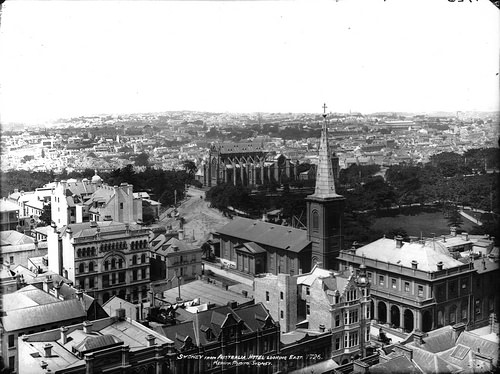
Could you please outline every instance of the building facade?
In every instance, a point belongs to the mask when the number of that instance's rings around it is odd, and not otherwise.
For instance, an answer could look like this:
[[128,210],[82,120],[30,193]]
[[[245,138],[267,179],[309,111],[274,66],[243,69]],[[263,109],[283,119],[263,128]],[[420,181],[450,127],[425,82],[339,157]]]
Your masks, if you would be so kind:
[[369,322],[371,318],[369,306],[370,298],[370,285],[364,269],[357,275],[348,270],[341,273],[336,273],[315,267],[310,273],[292,276],[286,274],[270,275],[255,278],[254,283],[256,302],[260,302],[266,307],[273,318],[280,323],[282,332],[291,332],[299,328],[312,334],[330,332],[328,358],[332,358],[337,364],[342,364],[354,357],[365,356],[369,338]]
[[138,195],[134,196],[133,191],[133,186],[124,182],[119,186],[109,186],[103,183],[101,178],[96,174],[91,180],[85,179],[79,181],[74,179],[57,182],[52,192],[51,201],[51,216],[57,227],[61,227],[69,224],[93,221],[115,221],[127,223],[139,222],[142,218],[142,198]]
[[138,225],[111,221],[97,222],[88,222],[67,225],[58,230],[54,225],[48,233],[48,243],[49,269],[59,274],[73,282],[75,286],[85,290],[97,299],[101,305],[114,295],[135,303],[142,301],[147,301],[150,278],[150,250],[148,238],[149,231]]
[[214,237],[220,240],[220,254],[221,262],[227,267],[241,273],[251,275],[266,273],[279,274],[277,273],[296,274],[309,271],[311,267],[311,244],[307,237],[306,231],[290,227],[273,224],[239,217],[234,219],[214,233]]
[[[371,307],[374,321],[409,332],[416,329],[426,332],[447,325],[463,322],[469,327],[487,323],[490,313],[498,312],[498,297],[494,286],[498,284],[498,259],[483,257],[476,259],[471,256],[459,257],[459,255],[452,256],[447,246],[441,244],[439,240],[423,240],[411,243],[403,242],[402,238],[391,239],[383,238],[357,249],[341,251],[339,259],[343,267],[366,265],[368,278],[371,282],[372,298]],[[494,287],[486,287],[487,283]]]

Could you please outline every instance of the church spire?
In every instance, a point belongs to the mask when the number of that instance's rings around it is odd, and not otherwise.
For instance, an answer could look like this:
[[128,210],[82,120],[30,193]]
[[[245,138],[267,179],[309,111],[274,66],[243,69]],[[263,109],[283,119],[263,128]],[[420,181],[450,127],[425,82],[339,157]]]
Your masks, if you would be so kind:
[[318,163],[316,175],[315,193],[310,197],[323,198],[328,198],[339,197],[335,189],[333,167],[332,162],[332,158],[328,143],[328,133],[327,124],[326,103],[322,106],[324,111],[323,116],[324,119],[320,142]]

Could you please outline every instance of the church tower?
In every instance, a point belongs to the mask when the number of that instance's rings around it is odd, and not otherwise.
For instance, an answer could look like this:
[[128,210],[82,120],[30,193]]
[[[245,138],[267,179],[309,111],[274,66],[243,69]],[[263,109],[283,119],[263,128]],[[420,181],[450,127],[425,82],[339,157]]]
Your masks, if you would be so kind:
[[329,148],[328,141],[326,103],[323,107],[324,111],[323,117],[324,119],[319,150],[319,157],[316,175],[315,193],[306,197],[307,207],[307,226],[308,238],[312,243],[312,265],[319,264],[322,268],[327,269],[337,270],[337,268],[335,260],[342,248],[343,228],[343,214],[345,203],[345,198],[336,193],[334,181],[334,172],[332,162],[332,155]]

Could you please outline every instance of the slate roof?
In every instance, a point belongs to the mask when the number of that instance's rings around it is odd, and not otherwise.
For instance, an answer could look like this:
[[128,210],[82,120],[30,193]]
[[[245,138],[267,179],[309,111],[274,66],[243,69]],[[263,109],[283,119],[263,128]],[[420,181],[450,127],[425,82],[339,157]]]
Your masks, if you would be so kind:
[[[455,345],[455,341],[453,337],[453,330],[452,326],[448,325],[438,329],[428,332],[426,336],[423,337],[423,343],[417,347],[429,352],[436,353],[444,351],[451,348]],[[407,344],[410,348],[416,347],[415,343],[413,342]]]
[[[154,330],[173,340],[176,348],[180,349],[188,337],[190,338],[194,345],[200,346],[204,346],[216,341],[216,337],[220,332],[223,325],[231,320],[237,321],[243,321],[245,328],[242,335],[256,331],[265,325],[265,320],[269,315],[265,308],[264,308],[261,303],[253,305],[232,309],[227,306],[224,306],[212,309],[195,314],[193,320],[170,326],[156,326]],[[207,339],[207,332],[209,329],[212,333],[213,339]]]
[[2,322],[3,326],[6,331],[12,331],[19,330],[36,326],[44,325],[86,317],[86,312],[82,304],[79,300],[73,299],[71,300],[61,301],[48,304],[39,305],[8,311],[5,314],[2,318]]
[[16,231],[14,230],[7,230],[5,231],[0,231],[0,244],[1,246],[5,246],[12,245],[10,246],[29,244],[33,244],[34,242],[34,238]]
[[443,269],[447,269],[462,266],[463,263],[452,258],[447,250],[436,243],[433,245],[432,241],[427,241],[423,244],[416,242],[408,243],[403,241],[403,245],[399,248],[396,247],[396,240],[386,238],[382,238],[356,249],[356,255],[363,256],[367,258],[399,265],[411,268],[413,259],[418,262],[418,269],[431,272],[436,272],[437,268],[436,264],[441,261],[443,264]]
[[266,253],[266,250],[256,243],[252,242],[246,242],[242,244],[235,247],[235,249],[240,251],[245,252],[252,254]]
[[239,217],[233,220],[218,230],[215,234],[225,235],[240,239],[249,242],[254,242],[260,245],[264,245],[276,248],[287,250],[298,253],[305,249],[311,243],[307,238],[307,231],[298,229],[287,226],[283,226],[256,220]]
[[0,199],[0,211],[4,212],[11,211],[19,211],[19,206],[15,203],[11,201],[2,199]]
[[220,143],[220,153],[223,154],[241,153],[260,152],[265,152],[264,148],[263,143],[259,142],[243,142],[239,143]]
[[[119,237],[122,237],[127,224],[114,221],[98,221],[96,227],[91,227],[92,222],[77,223],[71,224],[63,227],[61,231],[61,235],[65,234],[68,228],[70,227],[72,231],[72,237],[77,238],[92,237],[96,235],[98,227],[100,230],[100,235],[108,237],[114,233],[117,233]],[[140,230],[143,228],[139,225],[135,224],[129,224],[129,230]]]
[[412,362],[406,357],[401,355],[390,360],[386,362],[374,365],[369,368],[369,372],[372,374],[385,374],[389,373],[400,374],[421,374],[425,373],[421,370]]

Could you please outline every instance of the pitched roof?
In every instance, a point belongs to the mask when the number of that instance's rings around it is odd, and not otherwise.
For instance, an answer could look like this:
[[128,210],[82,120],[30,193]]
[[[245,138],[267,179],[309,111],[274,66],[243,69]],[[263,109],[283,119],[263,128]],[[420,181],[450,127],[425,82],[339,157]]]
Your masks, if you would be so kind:
[[[448,325],[441,328],[428,332],[426,336],[423,337],[423,344],[418,345],[418,347],[429,352],[435,353],[444,351],[451,348],[455,345],[455,341],[453,335],[453,326]],[[416,347],[415,342],[406,344],[411,347]]]
[[71,300],[61,301],[48,304],[38,305],[5,312],[7,313],[2,318],[2,323],[6,331],[14,331],[36,326],[77,319],[86,317],[86,312],[82,304],[79,300],[73,299]]
[[357,249],[356,250],[356,255],[363,256],[367,258],[399,265],[411,268],[413,259],[418,262],[418,269],[431,272],[438,272],[436,264],[439,262],[443,262],[443,269],[447,269],[462,266],[463,263],[452,258],[446,249],[438,245],[438,242],[427,241],[423,244],[417,242],[407,243],[405,241],[399,249],[396,245],[396,240],[385,238],[381,238]]
[[398,374],[420,374],[425,373],[421,370],[412,362],[405,356],[402,355],[389,360],[389,361],[377,364],[370,367],[370,373],[377,374],[397,373]]
[[250,242],[291,251],[296,253],[300,252],[304,249],[311,243],[307,238],[307,232],[303,230],[298,229],[287,226],[283,226],[245,218],[237,217],[216,232],[218,234],[226,235],[241,239]]
[[33,244],[34,242],[34,238],[16,231],[14,230],[8,230],[4,231],[0,231],[0,240],[1,246],[13,245]]

